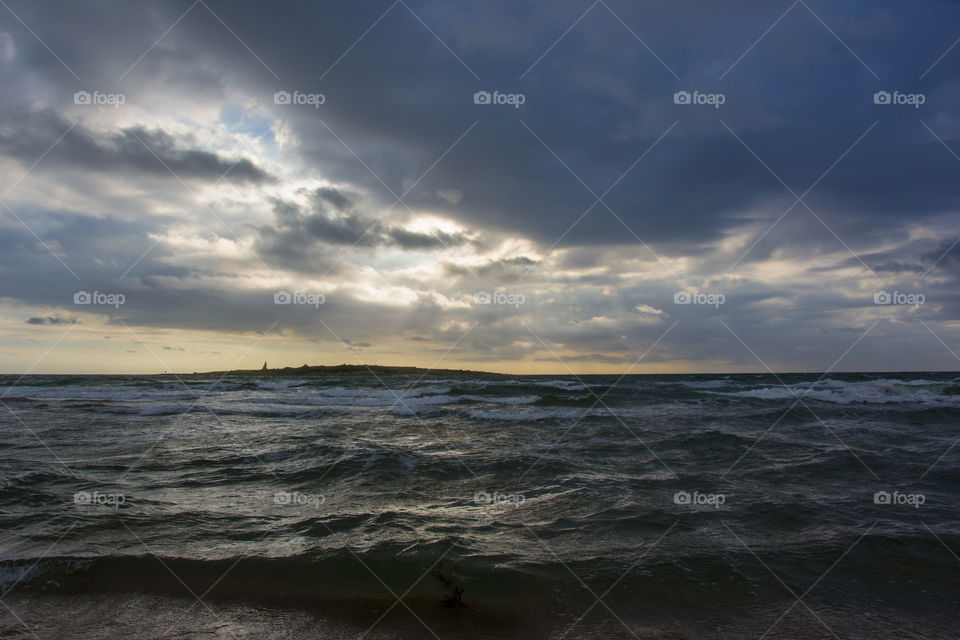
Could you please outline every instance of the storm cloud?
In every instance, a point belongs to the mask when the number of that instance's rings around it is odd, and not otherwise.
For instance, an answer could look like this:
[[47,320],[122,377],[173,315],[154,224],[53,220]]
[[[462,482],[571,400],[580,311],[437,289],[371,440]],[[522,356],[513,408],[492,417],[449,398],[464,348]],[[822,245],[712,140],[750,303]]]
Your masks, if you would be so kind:
[[[265,3],[225,1],[60,2],[55,12],[26,0],[12,0],[0,16],[0,164],[8,178],[0,189],[0,303],[13,322],[2,339],[8,346],[76,320],[84,331],[156,333],[156,352],[183,358],[272,330],[298,358],[315,347],[317,363],[352,356],[344,345],[363,348],[364,358],[419,363],[425,353],[463,365],[495,363],[499,368],[623,370],[640,358],[665,370],[824,370],[865,334],[839,367],[865,369],[954,368],[960,304],[957,275],[960,156],[959,3],[845,2],[726,3],[534,2]],[[123,294],[124,305],[75,305],[77,291]],[[275,305],[279,291],[325,296],[322,306]],[[883,293],[923,293],[923,305],[881,304]],[[280,364],[287,355],[251,354]],[[131,345],[117,340],[117,363]]]

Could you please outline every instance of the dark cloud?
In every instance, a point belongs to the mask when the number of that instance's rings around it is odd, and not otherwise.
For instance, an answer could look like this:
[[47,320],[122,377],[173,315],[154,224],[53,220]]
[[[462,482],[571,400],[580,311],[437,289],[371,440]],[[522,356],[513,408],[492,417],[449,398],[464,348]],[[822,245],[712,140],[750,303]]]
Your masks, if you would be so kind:
[[376,218],[363,216],[355,210],[353,199],[335,189],[323,188],[311,194],[310,205],[306,208],[294,203],[278,200],[274,202],[275,224],[260,227],[257,248],[264,259],[292,268],[310,270],[330,259],[329,247],[339,247],[351,249],[368,249],[394,247],[409,251],[432,251],[466,244],[470,240],[463,234],[452,234],[439,231],[424,233],[409,231],[401,226],[388,224]]
[[314,197],[333,206],[338,211],[344,211],[351,207],[351,200],[344,194],[335,189],[329,188],[320,188],[314,193]]
[[921,265],[917,264],[909,264],[893,261],[890,261],[879,264],[875,264],[871,265],[871,269],[876,272],[881,273],[903,274],[906,273],[923,273],[927,270]]
[[116,172],[137,172],[164,177],[199,180],[260,183],[272,180],[270,175],[245,158],[229,159],[208,151],[184,148],[184,142],[161,130],[138,126],[125,128],[109,133],[98,133],[83,125],[70,122],[50,110],[36,111],[0,111],[0,152],[26,163],[34,163],[43,151],[49,149],[41,167],[57,166],[83,171]]
[[527,274],[530,269],[537,266],[538,262],[526,256],[515,256],[517,257],[489,260],[480,266],[464,266],[449,262],[443,262],[444,271],[452,276],[465,277],[474,277],[502,282],[516,281]]
[[462,234],[451,234],[438,231],[430,234],[414,232],[398,227],[394,227],[386,230],[386,237],[389,241],[388,244],[394,244],[405,250],[419,251],[434,250],[458,246],[467,242],[467,238]]
[[50,316],[44,317],[31,317],[26,320],[26,323],[32,325],[46,325],[77,324],[81,321],[75,318],[65,318]]
[[[907,210],[913,219],[952,208],[955,170],[948,154],[918,120],[921,115],[947,140],[960,134],[948,116],[960,90],[948,81],[959,60],[948,56],[921,83],[916,79],[956,39],[946,24],[902,3],[854,1],[815,9],[871,68],[866,68],[800,5],[794,8],[741,62],[733,64],[781,14],[744,0],[718,6],[698,1],[687,11],[614,2],[597,6],[536,65],[530,67],[585,10],[576,1],[553,3],[547,11],[520,3],[512,8],[471,5],[470,10],[448,11],[441,3],[425,2],[413,8],[465,62],[467,69],[401,6],[393,7],[348,56],[341,55],[387,8],[333,2],[320,7],[294,4],[274,8],[268,27],[256,2],[212,2],[208,4],[260,58],[238,53],[236,38],[204,10],[194,11],[130,72],[131,103],[144,102],[166,90],[181,99],[222,101],[229,81],[294,131],[293,152],[329,178],[363,187],[389,204],[417,179],[420,186],[404,199],[412,206],[441,206],[468,226],[519,233],[546,244],[556,241],[603,192],[612,187],[601,203],[563,239],[564,247],[633,242],[704,244],[747,224],[745,213],[760,208],[771,222],[793,201],[790,193],[752,154],[751,149],[798,195],[811,185],[877,120],[882,121],[807,197],[815,210],[840,211],[847,222],[879,221],[896,225]],[[110,16],[128,26],[123,38],[106,37],[105,6],[77,4],[58,17],[77,25],[72,31],[50,24],[47,29],[70,63],[96,77],[122,73],[187,6],[152,4],[150,13],[110,4]],[[929,96],[922,112],[873,105],[873,93],[882,88],[925,91]],[[720,110],[672,104],[675,90],[723,91],[727,101]],[[272,94],[277,90],[323,91],[327,99],[320,109],[273,105]],[[520,110],[472,104],[477,89],[523,92],[528,99]],[[16,42],[47,70],[57,65],[27,34]],[[445,202],[434,194],[453,187],[464,195],[457,204]],[[663,64],[641,45],[619,20],[642,33]],[[938,3],[938,12],[959,17],[956,4]],[[220,78],[205,85],[211,66],[223,70]],[[44,16],[25,5],[28,17],[43,24]],[[449,146],[475,122],[479,123],[451,150]],[[676,122],[676,126],[650,151],[650,147]],[[347,203],[330,201],[341,212]]]
[[[742,1],[719,9],[709,3],[695,3],[698,11],[686,13],[610,2],[618,17],[649,35],[648,42],[680,78],[676,79],[600,5],[520,81],[520,76],[583,11],[572,3],[558,3],[545,12],[478,8],[470,17],[423,2],[416,11],[446,27],[442,36],[481,77],[479,81],[431,38],[410,14],[394,10],[316,87],[328,96],[320,119],[314,109],[275,111],[299,133],[297,153],[332,177],[362,185],[389,201],[430,169],[407,202],[413,206],[437,206],[436,191],[452,187],[462,192],[462,201],[444,207],[464,223],[518,233],[551,244],[611,185],[605,200],[614,213],[600,203],[564,240],[566,246],[637,242],[634,233],[648,243],[709,243],[749,222],[743,214],[759,208],[771,222],[793,201],[787,186],[798,194],[814,183],[875,121],[882,120],[807,198],[815,210],[840,211],[849,223],[870,219],[896,225],[906,210],[913,216],[939,214],[953,206],[954,166],[939,144],[910,111],[877,107],[871,98],[879,88],[913,88],[924,68],[952,43],[952,32],[902,4],[854,2],[819,10],[881,77],[881,84],[800,5],[720,82],[719,77],[779,16]],[[352,42],[350,26],[361,32],[379,16],[375,9],[335,7],[341,29],[333,29],[304,9],[283,8],[274,18],[292,27],[290,39],[279,43],[254,27],[254,13],[240,4],[222,8],[240,25],[247,25],[267,58],[306,91]],[[937,118],[954,102],[957,92],[944,81],[957,62],[948,57],[921,86],[931,94],[924,113]],[[725,92],[727,103],[719,110],[673,105],[672,96],[679,89]],[[521,110],[472,104],[474,90],[496,89],[523,92],[528,99]],[[492,33],[514,31],[518,19],[531,33],[506,47],[502,37],[476,35],[480,24]],[[267,97],[274,79],[246,59],[242,68]],[[911,65],[885,45],[892,37],[914,53]],[[430,167],[475,120],[480,122],[436,167]],[[303,23],[314,24],[320,34],[307,42],[297,39]],[[676,126],[618,184],[613,184],[676,122]],[[883,12],[897,16],[903,23],[875,19]],[[905,37],[912,27],[926,38]],[[956,14],[956,6],[940,5],[942,11]],[[736,28],[716,29],[717,22]]]

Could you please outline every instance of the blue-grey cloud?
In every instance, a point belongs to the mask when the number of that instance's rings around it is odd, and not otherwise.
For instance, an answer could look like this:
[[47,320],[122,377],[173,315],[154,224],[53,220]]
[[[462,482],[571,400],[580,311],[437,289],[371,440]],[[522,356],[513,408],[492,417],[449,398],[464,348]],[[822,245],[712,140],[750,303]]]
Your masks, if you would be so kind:
[[36,112],[24,111],[12,111],[0,112],[0,152],[27,164],[33,163],[47,150],[41,170],[52,167],[66,168],[81,171],[118,172],[137,172],[172,178],[236,182],[264,182],[272,179],[270,175],[246,158],[228,159],[208,151],[187,148],[173,136],[161,130],[140,126],[128,127],[103,135],[98,135],[83,125],[69,122],[50,110]]
[[[331,340],[307,309],[276,309],[269,290],[218,285],[254,271],[305,279],[327,277],[340,294],[330,296],[322,316],[356,346],[383,344],[387,337],[451,343],[467,325],[478,324],[453,352],[516,360],[542,350],[525,325],[576,360],[620,365],[644,351],[675,319],[681,322],[650,361],[716,361],[745,366],[752,358],[718,321],[722,320],[779,368],[827,367],[870,323],[873,290],[923,290],[929,303],[917,309],[895,309],[875,328],[883,347],[851,355],[860,366],[895,360],[895,366],[951,366],[950,355],[925,330],[917,335],[897,331],[922,319],[948,331],[960,313],[956,289],[959,152],[960,49],[952,51],[960,10],[957,2],[821,1],[796,5],[761,39],[788,7],[749,0],[648,5],[616,0],[596,5],[566,34],[590,3],[410,2],[404,5],[341,2],[264,4],[252,2],[70,2],[51,12],[24,0],[9,3],[34,33],[8,17],[0,26],[13,43],[0,71],[0,158],[40,176],[51,188],[17,190],[9,200],[31,231],[0,209],[0,296],[17,304],[68,309],[76,289],[123,292],[126,305],[98,310],[116,324],[256,332],[282,317],[281,327],[325,343]],[[249,214],[234,236],[218,224],[202,233],[210,248],[228,240],[249,251],[218,254],[165,238],[171,223],[200,204],[147,188],[170,174],[211,185],[218,180],[249,191],[208,196],[225,218]],[[417,296],[401,313],[350,288],[367,268]],[[260,156],[211,148],[177,132],[193,126],[207,135],[256,137]],[[717,310],[672,306],[674,291],[722,287],[728,302]],[[518,309],[469,306],[473,291],[525,292],[530,304]],[[75,91],[123,92],[123,108],[77,110]],[[414,231],[407,208],[455,220],[463,231]],[[724,94],[723,106],[674,104],[677,91]],[[522,106],[473,103],[477,91],[524,94]],[[276,104],[276,91],[324,94],[322,105]],[[923,94],[923,106],[875,104],[874,93]],[[118,192],[142,193],[132,210],[116,214]],[[29,325],[67,316],[30,311]],[[434,275],[411,274],[414,253]],[[293,182],[309,178],[312,190],[291,195]]]

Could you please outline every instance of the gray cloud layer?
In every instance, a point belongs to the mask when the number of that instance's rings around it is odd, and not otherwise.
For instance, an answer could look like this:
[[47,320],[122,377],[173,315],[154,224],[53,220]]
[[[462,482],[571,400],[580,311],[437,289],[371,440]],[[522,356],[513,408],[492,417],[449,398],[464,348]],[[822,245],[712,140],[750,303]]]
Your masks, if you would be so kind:
[[[616,365],[630,360],[680,318],[658,358],[743,363],[751,357],[716,320],[723,320],[783,368],[824,368],[869,325],[873,291],[895,287],[926,292],[929,304],[880,323],[889,348],[860,365],[887,368],[957,365],[936,341],[919,350],[903,325],[917,316],[947,332],[958,317],[957,182],[960,146],[960,49],[935,62],[956,40],[960,3],[814,2],[795,6],[762,40],[756,41],[788,8],[750,1],[647,5],[613,0],[595,7],[559,41],[589,3],[412,2],[394,6],[362,40],[356,40],[391,4],[214,2],[198,5],[158,42],[191,2],[65,2],[54,12],[22,0],[9,5],[43,42],[7,13],[0,25],[13,44],[0,72],[0,156],[26,169],[50,182],[104,203],[151,180],[179,178],[252,190],[251,202],[217,202],[218,211],[258,207],[267,214],[232,227],[251,249],[244,257],[200,256],[157,239],[189,204],[171,200],[120,215],[73,201],[41,202],[29,194],[10,203],[32,232],[7,215],[0,228],[0,295],[18,304],[65,308],[77,289],[124,291],[127,306],[100,310],[116,322],[188,329],[257,331],[276,320],[269,290],[232,290],[212,284],[265,266],[294,278],[327,275],[342,293],[329,299],[323,317],[356,344],[378,345],[388,336],[450,343],[466,325],[480,324],[454,351],[484,358],[522,358],[540,348],[524,323],[576,360]],[[114,122],[108,109],[93,123],[72,104],[76,90],[122,91],[128,104],[190,125],[214,112],[231,135],[261,136],[268,150],[259,158],[209,148],[150,120]],[[362,270],[353,257],[386,273],[410,264],[376,262],[395,251],[440,269],[434,280],[403,274],[390,283],[416,292],[417,303],[401,315],[348,290]],[[729,300],[722,310],[672,306],[672,293],[685,287],[721,287]],[[525,291],[530,304],[519,309],[450,305],[478,290]],[[407,208],[445,215],[466,231],[411,231]],[[287,310],[281,327],[322,340],[330,340],[305,309]],[[525,94],[523,107],[473,104],[476,91]],[[723,107],[674,104],[675,91],[725,94]],[[321,107],[273,104],[280,91],[325,94]],[[305,174],[337,185],[291,196],[284,181]],[[924,94],[924,106],[874,104],[877,91]],[[39,331],[63,315],[30,312],[24,320]],[[474,259],[505,237],[525,244]],[[212,224],[209,239],[238,239]],[[77,275],[67,274],[48,248]],[[76,174],[97,176],[85,186]]]

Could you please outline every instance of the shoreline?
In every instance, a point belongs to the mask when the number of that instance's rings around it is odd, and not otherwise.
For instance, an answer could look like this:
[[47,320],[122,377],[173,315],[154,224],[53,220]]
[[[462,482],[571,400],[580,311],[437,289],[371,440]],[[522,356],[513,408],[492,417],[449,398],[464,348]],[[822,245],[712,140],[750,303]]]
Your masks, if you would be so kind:
[[475,640],[521,638],[525,640],[614,638],[695,640],[754,639],[766,632],[784,640],[804,640],[815,637],[863,637],[894,638],[909,634],[934,640],[947,640],[956,621],[948,614],[899,608],[891,610],[879,605],[868,611],[854,607],[811,601],[816,618],[802,606],[792,607],[789,597],[722,611],[687,608],[645,614],[614,603],[611,614],[603,604],[587,610],[583,603],[567,609],[513,606],[503,611],[474,607],[448,609],[413,598],[398,600],[385,592],[381,599],[324,601],[306,605],[277,601],[263,603],[206,597],[200,602],[186,593],[176,596],[137,592],[103,594],[21,593],[6,598],[23,624],[9,616],[0,621],[0,636],[12,638],[31,638],[103,640],[119,637],[241,637],[251,640],[274,638],[325,638],[335,640],[360,637],[375,639],[454,637]]

